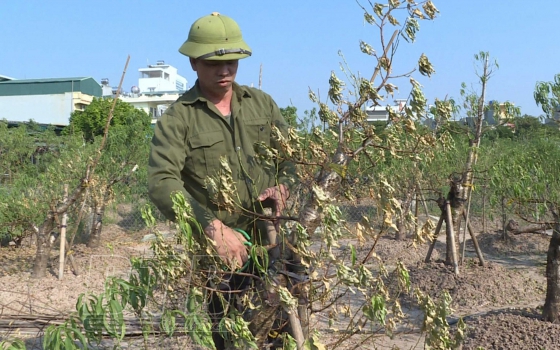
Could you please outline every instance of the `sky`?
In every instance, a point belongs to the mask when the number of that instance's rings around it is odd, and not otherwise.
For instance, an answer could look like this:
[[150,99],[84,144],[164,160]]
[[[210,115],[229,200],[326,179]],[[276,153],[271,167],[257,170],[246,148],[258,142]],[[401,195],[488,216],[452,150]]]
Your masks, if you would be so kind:
[[[233,18],[240,25],[244,38],[254,52],[251,57],[240,61],[237,82],[258,87],[262,66],[262,89],[271,95],[280,107],[295,106],[300,114],[316,106],[307,98],[310,89],[326,101],[330,72],[345,80],[345,73],[341,71],[341,62],[345,61],[349,72],[371,78],[376,63],[374,58],[360,52],[359,40],[367,42],[380,54],[379,29],[363,21],[363,11],[359,4],[371,9],[368,1],[340,0],[288,0],[280,1],[258,0],[206,0],[202,1],[180,0],[113,0],[71,1],[7,0],[0,3],[0,75],[21,79],[91,76],[98,81],[108,77],[111,86],[118,86],[128,54],[130,61],[123,84],[124,92],[138,84],[139,69],[160,60],[177,68],[190,87],[197,79],[186,58],[177,51],[187,38],[190,26],[198,18],[216,11]],[[421,21],[416,41],[412,43],[400,40],[394,60],[394,75],[404,74],[415,68],[418,58],[424,52],[437,72],[429,78],[414,72],[413,77],[422,85],[429,104],[436,99],[452,98],[460,102],[460,89],[463,82],[475,92],[480,92],[474,55],[486,50],[499,66],[488,82],[486,100],[509,101],[520,107],[521,113],[536,116],[544,114],[532,97],[537,81],[552,81],[555,75],[560,73],[560,46],[557,33],[560,4],[559,0],[511,1],[485,0],[433,0],[440,13],[434,21]],[[400,88],[386,103],[409,97],[410,83],[401,79],[394,83]],[[394,29],[387,27],[386,41]]]

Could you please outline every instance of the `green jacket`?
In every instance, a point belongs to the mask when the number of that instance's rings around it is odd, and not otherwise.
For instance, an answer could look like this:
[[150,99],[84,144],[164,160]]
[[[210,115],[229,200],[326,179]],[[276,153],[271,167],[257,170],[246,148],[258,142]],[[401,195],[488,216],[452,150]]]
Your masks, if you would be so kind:
[[216,175],[220,168],[220,157],[227,157],[242,208],[261,213],[261,206],[255,199],[263,190],[281,183],[289,186],[294,180],[294,165],[290,162],[263,162],[256,156],[254,143],[263,142],[275,149],[279,149],[279,145],[271,133],[271,125],[276,125],[283,133],[287,133],[287,125],[275,103],[269,95],[257,89],[234,84],[231,106],[231,115],[233,126],[224,119],[214,105],[202,96],[197,82],[194,86],[171,105],[157,123],[152,141],[148,169],[149,195],[152,201],[169,220],[176,221],[170,196],[172,192],[181,191],[192,207],[197,220],[204,229],[213,219],[217,218],[230,227],[246,227],[253,219],[236,211],[230,214],[211,200],[208,192],[205,188],[205,178]]

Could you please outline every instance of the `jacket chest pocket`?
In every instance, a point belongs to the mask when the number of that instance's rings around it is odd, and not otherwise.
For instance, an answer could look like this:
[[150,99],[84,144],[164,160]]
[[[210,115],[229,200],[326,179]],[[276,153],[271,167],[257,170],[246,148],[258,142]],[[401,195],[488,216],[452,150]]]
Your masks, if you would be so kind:
[[209,176],[213,176],[219,171],[220,157],[226,156],[226,152],[224,138],[223,132],[219,131],[217,132],[207,132],[192,136],[188,141],[190,149],[189,150],[186,163],[189,171],[197,177],[204,179]]
[[252,143],[259,142],[263,142],[267,145],[270,145],[271,133],[271,129],[270,120],[267,118],[261,118],[257,119],[250,119],[244,121],[245,126],[249,139]]

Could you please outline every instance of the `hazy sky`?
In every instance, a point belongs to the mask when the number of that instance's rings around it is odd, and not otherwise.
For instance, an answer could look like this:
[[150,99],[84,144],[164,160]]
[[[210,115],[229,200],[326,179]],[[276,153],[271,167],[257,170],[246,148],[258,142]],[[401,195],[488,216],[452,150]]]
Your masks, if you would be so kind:
[[[196,79],[185,57],[176,51],[187,37],[190,26],[195,19],[215,11],[234,18],[240,25],[246,40],[253,50],[253,56],[240,62],[238,83],[258,86],[259,70],[262,63],[262,88],[273,96],[281,108],[292,104],[301,112],[314,106],[307,98],[309,87],[325,100],[330,72],[335,71],[341,78],[339,50],[343,53],[350,70],[368,77],[372,75],[375,61],[359,51],[359,39],[368,42],[378,51],[378,29],[363,22],[363,10],[353,0],[288,0],[280,1],[258,0],[150,1],[138,0],[62,1],[0,0],[0,74],[20,79],[89,76],[96,79],[109,78],[111,85],[117,86],[128,54],[132,57],[123,87],[126,92],[137,83],[139,69],[160,60],[177,67],[190,86]],[[487,98],[500,101],[509,101],[520,107],[522,113],[536,116],[543,113],[532,98],[536,81],[551,81],[560,71],[560,44],[558,40],[558,26],[560,15],[560,0],[511,1],[485,0],[433,0],[440,13],[435,21],[421,21],[416,43],[410,44],[401,39],[395,61],[395,74],[405,73],[414,67],[421,53],[426,53],[437,72],[430,78],[414,75],[422,85],[429,102],[447,97],[458,99],[460,86],[464,82],[478,89],[473,56],[480,51],[489,51],[500,67],[489,82]],[[398,82],[400,89],[394,98],[407,98],[410,84]],[[369,6],[367,1],[360,1],[365,6]]]

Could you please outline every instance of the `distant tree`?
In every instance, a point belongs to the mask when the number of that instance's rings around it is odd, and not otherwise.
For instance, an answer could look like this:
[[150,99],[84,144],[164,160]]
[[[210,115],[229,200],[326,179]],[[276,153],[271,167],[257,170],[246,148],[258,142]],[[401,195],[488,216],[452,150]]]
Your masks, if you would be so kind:
[[289,106],[285,108],[280,108],[280,111],[282,115],[288,124],[292,127],[297,128],[298,124],[297,108],[293,106]]
[[554,120],[555,115],[560,108],[560,73],[555,75],[553,81],[547,82],[537,82],[535,88],[534,96],[536,103],[540,106],[547,117]]
[[[534,192],[542,204],[542,211],[548,211],[551,215],[553,220],[547,223],[553,230],[547,255],[547,265],[546,269],[547,285],[547,293],[545,303],[543,309],[543,316],[546,320],[557,323],[560,322],[560,200],[558,196],[559,191],[557,177],[560,171],[558,159],[560,155],[558,151],[558,141],[552,141],[549,139],[543,139],[542,142],[549,141],[550,143],[548,149],[542,146],[538,147],[535,153],[544,158],[542,168],[534,167],[536,171],[540,170],[537,176],[533,176],[532,180],[536,179],[538,182],[543,184],[540,189]],[[541,106],[548,118],[554,119],[555,115],[560,108],[560,74],[556,74],[552,82],[537,82],[535,89],[534,96],[536,103]],[[535,202],[534,198],[530,197],[523,202]],[[550,150],[550,155],[545,150]],[[537,185],[533,182],[533,186]]]
[[515,128],[515,132],[516,136],[523,136],[542,128],[542,124],[538,117],[531,116],[526,114],[514,120]]
[[378,134],[383,132],[386,128],[387,126],[387,122],[385,121],[375,121],[371,123],[374,126],[375,130]]
[[[76,111],[71,114],[69,126],[65,129],[65,133],[83,132],[84,136],[88,141],[92,141],[94,137],[103,134],[109,112],[113,103],[113,99],[94,98],[91,104],[86,107],[84,111]],[[111,122],[111,126],[133,125],[139,129],[149,131],[151,122],[149,115],[143,110],[137,109],[130,104],[117,99]]]
[[[96,173],[96,184],[90,187],[92,215],[89,219],[88,245],[90,247],[99,247],[101,240],[102,226],[107,205],[113,200],[115,196],[126,197],[140,194],[131,192],[135,189],[125,184],[144,177],[143,185],[133,186],[142,189],[147,193],[146,182],[145,180],[149,155],[149,144],[153,133],[151,129],[144,130],[138,121],[136,124],[111,126],[104,150],[100,158]],[[100,142],[101,137],[95,137],[95,143]]]
[[497,140],[498,139],[502,139],[506,138],[511,139],[515,136],[514,130],[509,126],[503,125],[499,125],[495,127],[495,128],[487,130],[482,134],[482,141],[489,141],[493,142]]
[[543,319],[552,322],[560,323],[560,183],[557,178],[560,168],[560,150],[558,146],[559,138],[551,137],[543,138],[536,137],[515,140],[511,143],[506,142],[497,144],[494,153],[497,157],[491,172],[491,179],[496,196],[493,201],[499,204],[504,197],[507,202],[511,203],[516,215],[528,223],[552,230],[552,234],[547,255],[546,277],[547,281],[547,292],[543,312]]
[[39,124],[32,119],[30,119],[25,125],[28,132],[39,132],[45,129]]
[[[516,144],[509,145],[505,143],[503,150],[497,149],[495,154],[499,155],[493,168],[491,180],[498,198],[504,198],[513,205],[516,214],[526,222],[540,225],[552,231],[547,257],[546,275],[547,281],[547,290],[545,302],[543,309],[543,318],[547,321],[558,323],[560,319],[560,183],[557,176],[560,171],[560,150],[558,146],[560,139],[559,135],[550,132],[551,128],[545,128],[536,122],[536,118],[526,117],[518,119],[529,137],[519,138]],[[554,82],[538,82],[535,88],[534,96],[537,104],[541,106],[547,117],[552,118],[560,105],[560,74],[555,76]]]

